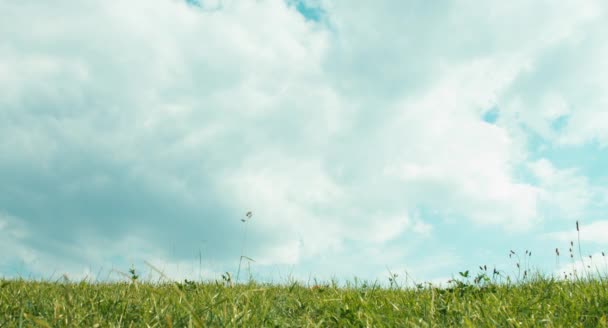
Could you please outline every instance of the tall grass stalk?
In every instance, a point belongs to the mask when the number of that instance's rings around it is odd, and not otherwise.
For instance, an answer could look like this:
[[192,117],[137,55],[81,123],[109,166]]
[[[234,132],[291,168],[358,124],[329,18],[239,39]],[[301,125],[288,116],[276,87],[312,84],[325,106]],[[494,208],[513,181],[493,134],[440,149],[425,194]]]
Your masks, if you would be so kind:
[[252,259],[244,255],[245,245],[246,245],[247,231],[247,224],[249,220],[250,220],[252,216],[252,212],[250,211],[249,211],[245,214],[245,218],[241,219],[241,221],[243,224],[243,235],[241,245],[241,250],[239,259],[239,263],[236,277],[236,281],[238,284],[239,280],[242,262],[244,258],[250,261]]

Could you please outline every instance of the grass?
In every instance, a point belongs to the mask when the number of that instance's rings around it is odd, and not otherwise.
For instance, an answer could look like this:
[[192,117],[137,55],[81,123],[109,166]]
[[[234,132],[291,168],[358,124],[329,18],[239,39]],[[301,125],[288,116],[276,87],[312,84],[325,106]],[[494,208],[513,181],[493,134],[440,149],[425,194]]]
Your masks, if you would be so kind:
[[499,284],[485,281],[469,282],[465,279],[455,281],[450,288],[438,288],[428,284],[414,288],[382,288],[364,283],[338,287],[335,283],[307,286],[297,283],[282,285],[268,285],[251,282],[230,287],[223,282],[196,283],[188,280],[181,283],[143,283],[135,281],[122,283],[55,282],[16,280],[0,280],[0,327],[201,327],[216,326],[281,327],[440,327],[451,326],[492,327],[529,327],[533,326],[556,327],[606,327],[608,311],[608,281],[604,279],[559,280],[538,276],[517,284]]
[[[124,274],[126,282],[73,282],[66,279],[55,281],[41,281],[18,279],[0,279],[0,328],[5,327],[450,327],[608,327],[608,276],[597,271],[574,272],[558,278],[531,272],[529,268],[530,251],[526,250],[524,260],[515,252],[510,250],[509,257],[516,260],[517,272],[513,279],[500,271],[481,266],[477,275],[464,270],[445,287],[437,287],[430,283],[418,284],[412,287],[400,286],[397,275],[389,271],[389,285],[356,280],[340,285],[336,282],[305,284],[296,281],[283,284],[263,284],[251,280],[247,283],[234,282],[228,273],[219,281],[197,282],[191,281],[171,282],[156,268],[149,266],[166,279],[156,282],[142,282],[134,267]],[[574,264],[573,246],[571,242],[569,251],[570,259]],[[583,260],[579,239],[579,256]],[[560,251],[556,249],[556,262]]]

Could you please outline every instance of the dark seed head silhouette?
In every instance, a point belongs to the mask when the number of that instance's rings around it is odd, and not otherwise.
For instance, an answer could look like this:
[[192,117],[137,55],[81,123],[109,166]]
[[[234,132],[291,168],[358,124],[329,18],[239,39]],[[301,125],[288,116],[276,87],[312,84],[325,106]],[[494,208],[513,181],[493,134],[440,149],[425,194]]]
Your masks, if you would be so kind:
[[245,213],[246,218],[241,219],[242,222],[244,222],[249,219],[251,219],[252,215],[252,213],[253,212],[249,211]]

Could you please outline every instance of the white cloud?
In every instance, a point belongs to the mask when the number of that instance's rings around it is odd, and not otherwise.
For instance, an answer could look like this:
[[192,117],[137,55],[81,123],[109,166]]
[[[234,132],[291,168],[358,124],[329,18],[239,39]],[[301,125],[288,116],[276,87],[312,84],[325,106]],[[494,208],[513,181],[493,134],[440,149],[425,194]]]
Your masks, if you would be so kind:
[[479,119],[479,112],[493,103],[497,96],[518,70],[502,67],[496,70],[496,64],[491,62],[480,62],[444,74],[444,78],[424,96],[402,102],[399,106],[399,115],[385,128],[387,140],[382,144],[390,146],[390,161],[385,169],[387,175],[401,180],[410,197],[416,201],[430,204],[434,207],[453,210],[479,223],[505,224],[513,228],[527,226],[536,219],[537,188],[515,180],[513,176],[515,165],[524,159],[522,145],[515,142],[506,129],[488,124]]
[[12,216],[2,212],[0,212],[0,230],[5,237],[5,238],[18,239],[22,239],[27,236],[28,233],[22,221],[24,220]]
[[578,219],[585,213],[594,197],[595,188],[589,183],[587,178],[579,173],[576,169],[559,169],[554,167],[552,163],[545,159],[541,159],[528,165],[530,169],[539,181],[539,184],[542,189],[541,198],[546,211],[546,215],[551,215],[551,219],[568,219],[572,221]]
[[[259,154],[245,163],[233,172],[229,170],[224,178],[226,189],[223,193],[242,208],[254,209],[254,218],[248,223],[254,234],[270,234],[278,246],[271,247],[268,252],[285,254],[274,259],[282,259],[280,263],[292,263],[302,256],[315,256],[328,251],[338,251],[342,249],[342,242],[346,239],[360,242],[381,243],[396,239],[402,234],[411,231],[425,235],[430,233],[432,227],[418,219],[412,220],[403,212],[400,216],[385,210],[370,208],[368,204],[357,202],[367,196],[364,190],[346,185],[339,185],[328,175],[319,161],[296,160],[282,157],[277,153],[268,152]],[[275,231],[281,231],[280,236],[275,235]],[[294,240],[303,240],[295,245]],[[399,206],[404,212],[406,207]]]
[[576,230],[572,229],[565,231],[549,233],[545,235],[548,238],[560,241],[565,244],[573,241],[577,242],[579,234],[581,243],[594,243],[600,245],[604,245],[608,244],[608,240],[606,238],[608,231],[608,220],[599,220],[588,223],[581,221],[579,226],[580,234]]
[[608,48],[601,35],[601,31],[606,28],[606,5],[595,1],[587,1],[577,8],[569,7],[580,5],[573,3],[560,9],[572,10],[571,21],[555,28],[557,39],[538,48],[529,68],[524,74],[520,75],[511,88],[508,99],[501,109],[505,119],[502,123],[509,124],[511,129],[515,129],[517,125],[522,125],[538,134],[548,142],[563,146],[578,146],[595,141],[603,147],[607,144],[605,109],[608,102],[602,90],[606,82],[604,77],[596,73],[606,70],[606,63],[601,58],[606,57]]
[[22,222],[23,218],[18,218],[0,211],[0,247],[3,251],[3,255],[0,259],[0,272],[4,275],[12,275],[19,274],[18,269],[33,262],[37,259],[36,252],[27,247],[24,243],[23,240],[28,237],[27,227]]

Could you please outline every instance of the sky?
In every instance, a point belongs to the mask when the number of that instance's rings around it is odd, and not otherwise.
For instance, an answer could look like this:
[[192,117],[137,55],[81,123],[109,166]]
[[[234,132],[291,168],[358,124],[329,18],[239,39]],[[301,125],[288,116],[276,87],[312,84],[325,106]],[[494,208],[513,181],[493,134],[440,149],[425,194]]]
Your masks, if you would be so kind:
[[[243,255],[240,277],[279,283],[295,280],[385,280],[393,273],[408,281],[442,282],[460,272],[484,265],[513,274],[517,256],[533,269],[552,275],[587,265],[607,265],[600,252],[608,249],[608,88],[608,4],[602,0],[423,1],[263,0],[0,1],[0,180],[0,276],[52,279],[65,275],[71,279],[117,279],[131,267],[153,280],[154,266],[172,279],[218,279],[227,271],[235,277]],[[575,223],[579,221],[581,253],[569,259],[570,240],[579,243]]]

